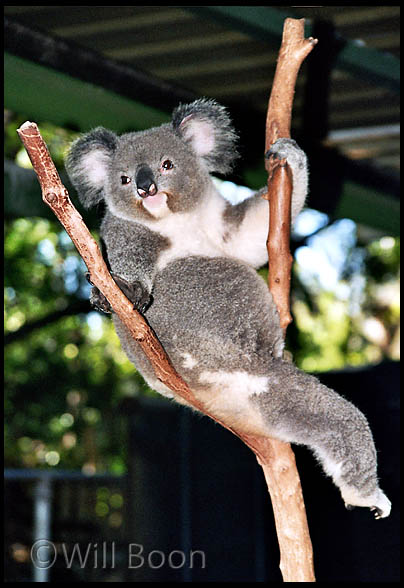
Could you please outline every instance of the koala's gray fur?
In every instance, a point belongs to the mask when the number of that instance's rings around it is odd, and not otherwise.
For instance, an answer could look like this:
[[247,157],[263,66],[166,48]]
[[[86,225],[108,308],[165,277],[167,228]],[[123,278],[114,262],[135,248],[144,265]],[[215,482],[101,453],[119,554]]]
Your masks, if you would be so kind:
[[[66,168],[83,204],[88,207],[105,200],[107,211],[100,229],[114,278],[146,318],[166,350],[174,366],[209,412],[232,426],[250,434],[269,436],[310,447],[339,488],[346,504],[375,508],[378,517],[389,516],[390,502],[378,486],[375,446],[366,419],[353,405],[309,375],[282,359],[283,341],[277,310],[266,285],[254,269],[267,262],[268,205],[259,193],[237,205],[230,205],[218,192],[209,173],[228,173],[236,156],[236,136],[226,110],[214,101],[204,99],[176,108],[171,122],[149,130],[124,134],[120,137],[103,128],[94,129],[73,144],[66,162]],[[303,207],[307,191],[307,164],[305,155],[291,139],[280,139],[270,150],[280,158],[286,157],[293,172],[292,222]],[[124,349],[151,387],[172,399],[174,394],[158,380],[148,360],[115,314],[113,320]],[[109,311],[108,303],[95,288],[91,299],[103,310]],[[186,404],[182,398],[175,397],[179,403]]]

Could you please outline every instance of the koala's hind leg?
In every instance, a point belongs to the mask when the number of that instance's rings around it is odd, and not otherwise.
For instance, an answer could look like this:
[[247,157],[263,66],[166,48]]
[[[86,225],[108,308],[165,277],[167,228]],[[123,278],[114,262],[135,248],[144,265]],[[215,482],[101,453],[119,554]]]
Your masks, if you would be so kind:
[[376,452],[371,431],[364,415],[352,404],[332,390],[323,385],[314,377],[299,370],[291,363],[275,359],[270,366],[271,370],[268,375],[268,393],[252,396],[251,401],[258,406],[268,425],[269,434],[284,441],[308,446],[314,453],[327,473],[339,488],[346,506],[361,506],[368,507],[376,511],[376,518],[389,516],[391,506],[390,502],[378,486]]

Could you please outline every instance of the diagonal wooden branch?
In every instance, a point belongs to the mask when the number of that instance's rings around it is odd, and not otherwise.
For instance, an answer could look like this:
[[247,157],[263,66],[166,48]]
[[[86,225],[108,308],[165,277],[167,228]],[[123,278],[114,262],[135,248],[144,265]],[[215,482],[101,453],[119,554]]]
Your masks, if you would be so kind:
[[90,273],[91,281],[107,298],[115,311],[130,331],[132,336],[141,346],[155,367],[156,373],[159,379],[185,398],[193,398],[192,393],[177,373],[165,353],[160,343],[145,321],[141,314],[133,310],[133,305],[124,295],[111,277],[98,246],[85,224],[81,216],[73,205],[66,189],[62,183],[43,139],[36,124],[27,121],[17,131],[28,153],[40,184],[44,202],[49,205],[66,230],[87,266]]
[[133,305],[126,297],[111,277],[98,245],[85,224],[81,216],[70,200],[68,192],[61,180],[36,123],[26,121],[17,131],[26,149],[38,178],[41,188],[43,201],[51,208],[69,235],[89,270],[91,282],[105,295],[114,311],[130,331],[132,336],[140,345],[153,366],[158,379],[198,410],[202,412],[242,439],[256,454],[259,459],[266,460],[259,444],[250,444],[248,439],[228,424],[219,420],[208,412],[196,398],[188,386],[176,371],[158,339],[142,315],[133,309]]
[[[85,224],[81,216],[70,200],[67,190],[61,180],[44,141],[36,124],[27,120],[17,131],[26,149],[38,178],[41,188],[43,200],[53,211],[69,235],[88,268],[91,281],[106,297],[114,311],[129,330],[132,336],[140,345],[152,364],[158,379],[186,400],[197,409],[205,412],[201,404],[194,396],[191,390],[176,371],[156,336],[142,315],[133,308],[133,304],[129,301],[111,277],[98,245]],[[220,424],[231,430],[225,423]]]

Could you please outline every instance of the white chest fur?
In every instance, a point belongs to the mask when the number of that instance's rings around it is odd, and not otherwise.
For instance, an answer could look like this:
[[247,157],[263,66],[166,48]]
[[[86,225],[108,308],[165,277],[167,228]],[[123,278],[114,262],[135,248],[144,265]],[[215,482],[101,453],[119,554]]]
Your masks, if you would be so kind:
[[146,224],[152,229],[170,240],[170,245],[159,257],[156,270],[160,271],[169,263],[175,259],[197,255],[212,257],[225,255],[222,245],[223,226],[222,221],[222,212],[225,206],[225,202],[221,196],[212,190],[197,209],[190,212],[170,214],[159,220],[154,221]]

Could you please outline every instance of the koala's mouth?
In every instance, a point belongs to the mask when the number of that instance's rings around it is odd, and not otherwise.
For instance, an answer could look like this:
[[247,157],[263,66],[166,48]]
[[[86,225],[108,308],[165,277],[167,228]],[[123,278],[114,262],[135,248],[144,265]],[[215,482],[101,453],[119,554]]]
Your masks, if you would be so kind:
[[167,193],[159,191],[154,195],[150,195],[146,197],[142,198],[142,204],[145,209],[151,214],[156,217],[160,217],[168,211],[167,200]]

